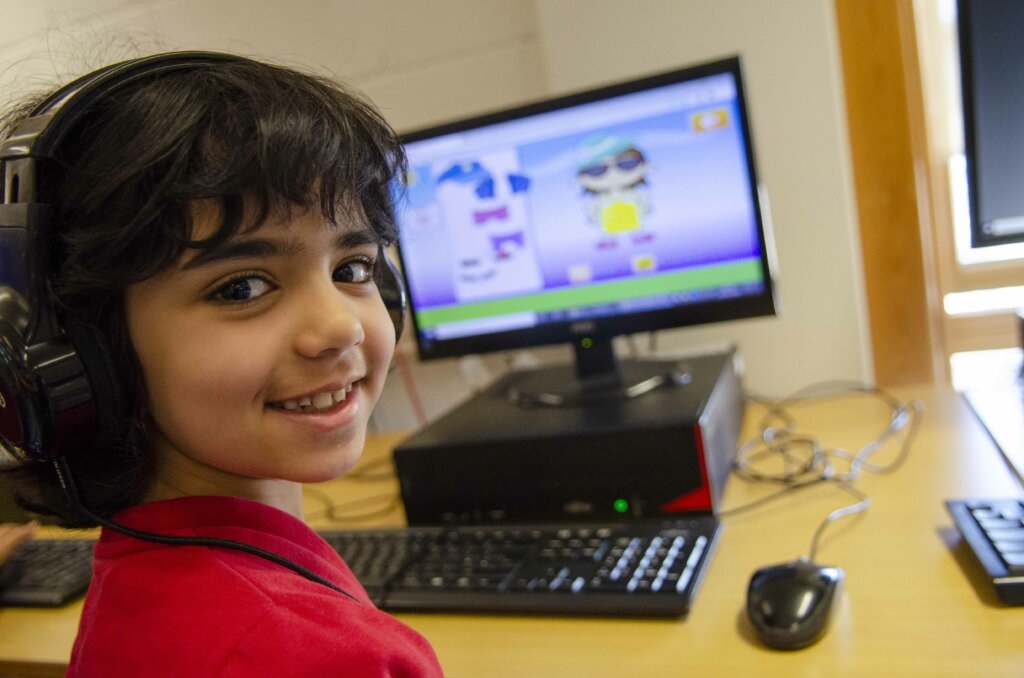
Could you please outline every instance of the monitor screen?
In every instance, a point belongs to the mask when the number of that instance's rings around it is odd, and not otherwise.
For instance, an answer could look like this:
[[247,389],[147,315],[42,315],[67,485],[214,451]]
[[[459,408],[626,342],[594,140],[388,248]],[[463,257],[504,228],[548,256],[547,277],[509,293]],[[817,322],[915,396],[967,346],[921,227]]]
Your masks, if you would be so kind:
[[960,0],[958,4],[958,30],[960,45],[961,83],[971,222],[971,247],[1006,244],[1024,241],[1024,101],[1021,96],[1024,85],[1024,53],[1021,49],[1021,35],[1024,30],[1024,3],[1017,0]]
[[426,359],[565,342],[609,341],[612,336],[775,313],[754,161],[738,57],[532,104],[405,135],[410,171],[398,204],[399,246],[420,356]]

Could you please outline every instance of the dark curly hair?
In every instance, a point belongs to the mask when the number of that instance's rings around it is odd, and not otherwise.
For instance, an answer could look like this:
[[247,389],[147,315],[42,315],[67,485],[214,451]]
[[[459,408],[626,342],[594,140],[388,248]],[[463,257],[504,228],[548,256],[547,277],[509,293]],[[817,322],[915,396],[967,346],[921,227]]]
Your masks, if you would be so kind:
[[[102,96],[59,145],[56,165],[46,176],[45,199],[55,205],[57,217],[46,265],[60,314],[66,319],[93,327],[117,358],[114,377],[128,404],[119,435],[102,438],[69,451],[66,457],[84,504],[104,519],[141,501],[154,479],[155,464],[150,443],[152,426],[141,369],[129,339],[123,300],[124,289],[169,267],[189,248],[217,247],[239,233],[257,228],[266,218],[294,208],[318,210],[329,224],[355,214],[366,220],[383,245],[395,240],[394,190],[407,165],[399,139],[372,104],[336,82],[287,68],[245,58],[161,73],[128,84]],[[21,505],[68,527],[95,526],[67,503],[51,464],[34,463],[9,471]],[[219,230],[203,242],[192,239],[191,205],[199,199],[216,201],[222,218]],[[3,138],[39,103],[29,102],[13,109],[0,124]]]

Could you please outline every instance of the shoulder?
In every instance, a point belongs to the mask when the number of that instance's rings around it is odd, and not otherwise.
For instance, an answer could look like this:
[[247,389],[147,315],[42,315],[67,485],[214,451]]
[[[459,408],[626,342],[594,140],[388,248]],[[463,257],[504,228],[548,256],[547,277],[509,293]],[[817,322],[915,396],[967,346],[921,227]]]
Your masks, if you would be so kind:
[[434,651],[423,636],[391,616],[371,606],[361,605],[328,591],[332,598],[317,601],[312,598],[293,599],[288,606],[282,605],[250,627],[233,651],[225,675],[252,676],[311,676],[336,675],[343,667],[346,675],[410,677],[443,676]]
[[85,675],[106,675],[106,669],[125,675],[196,675],[190,667],[213,666],[228,659],[233,648],[249,629],[274,612],[274,602],[247,578],[224,566],[203,547],[175,547],[137,553],[95,566],[93,581],[87,594],[72,658],[72,666]]

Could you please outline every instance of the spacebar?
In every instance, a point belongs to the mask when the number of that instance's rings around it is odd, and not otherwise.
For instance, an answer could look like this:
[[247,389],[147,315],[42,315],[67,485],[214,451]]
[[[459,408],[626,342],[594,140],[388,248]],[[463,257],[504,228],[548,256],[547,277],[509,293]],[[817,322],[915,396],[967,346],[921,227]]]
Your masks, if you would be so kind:
[[652,593],[597,593],[585,594],[561,593],[509,593],[447,590],[439,591],[411,591],[393,590],[387,593],[380,608],[392,612],[450,612],[584,615],[599,616],[680,617],[687,613],[689,605],[687,597],[673,593],[656,594]]

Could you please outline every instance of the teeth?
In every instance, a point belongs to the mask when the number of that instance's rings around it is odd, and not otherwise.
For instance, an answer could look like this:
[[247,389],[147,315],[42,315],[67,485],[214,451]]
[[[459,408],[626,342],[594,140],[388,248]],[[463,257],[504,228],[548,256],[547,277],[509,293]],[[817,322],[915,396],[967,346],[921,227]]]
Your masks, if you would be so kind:
[[344,388],[331,392],[323,392],[310,397],[306,397],[296,400],[288,400],[278,403],[278,405],[289,411],[313,412],[326,410],[338,403],[343,402],[354,387],[350,384]]

